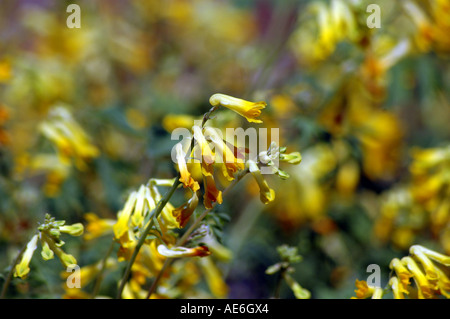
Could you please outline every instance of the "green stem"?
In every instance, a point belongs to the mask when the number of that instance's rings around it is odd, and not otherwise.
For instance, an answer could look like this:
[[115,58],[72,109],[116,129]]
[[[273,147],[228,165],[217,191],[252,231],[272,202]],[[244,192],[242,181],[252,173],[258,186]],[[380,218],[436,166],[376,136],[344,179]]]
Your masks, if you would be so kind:
[[277,282],[275,286],[274,295],[274,299],[280,299],[281,287],[282,282],[284,278],[284,276],[287,270],[287,268],[283,267],[280,271],[279,276]]
[[[258,197],[252,199],[244,209],[241,215],[238,216],[236,221],[233,224],[228,237],[229,239],[227,247],[237,256],[239,255],[243,243],[248,237],[256,222],[257,222],[263,211],[260,205],[263,205]],[[234,262],[230,262],[224,267],[223,274],[224,278],[227,278],[230,271],[231,271]]]
[[100,289],[101,283],[102,282],[104,277],[103,275],[106,268],[106,264],[107,260],[111,253],[114,247],[115,242],[112,240],[111,244],[107,252],[102,261],[101,269],[100,270],[97,276],[97,277],[92,294],[92,297],[90,298],[94,299],[97,295]]
[[120,299],[124,288],[129,276],[131,272],[131,268],[135,261],[140,249],[145,242],[147,236],[153,227],[154,217],[158,218],[163,209],[168,202],[180,183],[179,178],[176,178],[171,188],[160,201],[154,211],[153,216],[149,224],[140,238],[134,250],[126,269],[120,285],[115,299]]
[[20,258],[24,252],[27,246],[25,244],[19,252],[17,256],[14,260],[11,266],[11,268],[9,272],[5,282],[2,288],[2,291],[0,295],[0,299],[3,299],[5,296],[9,285],[13,277],[14,271],[15,271],[15,267],[18,262]]
[[164,263],[163,266],[159,272],[157,276],[153,282],[147,294],[146,299],[149,299],[151,296],[155,291],[160,279],[161,279],[164,274],[166,270],[172,263],[175,259],[173,258],[167,258]]

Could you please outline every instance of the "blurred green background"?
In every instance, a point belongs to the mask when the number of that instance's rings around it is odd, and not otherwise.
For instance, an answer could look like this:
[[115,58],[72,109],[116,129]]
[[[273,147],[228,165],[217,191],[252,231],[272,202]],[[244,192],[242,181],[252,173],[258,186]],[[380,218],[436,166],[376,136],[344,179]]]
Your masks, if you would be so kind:
[[[450,169],[449,39],[450,1],[330,1],[122,0],[76,1],[81,9],[81,29],[66,27],[68,1],[44,0],[3,0],[0,5],[0,269],[3,279],[18,250],[26,243],[46,212],[69,223],[84,222],[84,214],[91,211],[103,218],[115,219],[129,192],[152,178],[172,178],[177,173],[169,155],[174,143],[169,132],[209,110],[209,96],[221,92],[244,99],[267,101],[262,127],[279,127],[281,144],[304,155],[302,164],[286,170],[292,177],[284,182],[268,176],[267,180],[276,193],[276,201],[267,206],[261,204],[254,183],[248,177],[234,189],[217,211],[230,218],[218,223],[217,232],[223,244],[233,252],[232,261],[220,265],[229,288],[228,298],[272,298],[278,276],[265,275],[266,268],[280,260],[276,248],[284,243],[296,247],[304,259],[295,265],[294,278],[316,298],[349,298],[354,295],[355,279],[366,279],[368,264],[381,265],[383,285],[387,283],[390,259],[407,255],[409,246],[417,243],[450,255],[449,201]],[[60,262],[33,259],[28,280],[14,279],[8,296],[19,298],[51,298],[63,295]],[[43,123],[56,123],[62,107],[84,132],[86,138],[73,139],[76,146],[65,149],[42,130]],[[68,238],[65,249],[75,255],[82,266],[96,262],[106,253],[111,238],[88,241]],[[101,293],[111,297],[124,267],[120,266],[107,274]],[[366,7],[373,2],[381,7],[381,28],[368,28]],[[244,127],[244,120],[228,112],[218,113],[218,121]],[[280,298],[294,298],[291,290],[283,283]]]

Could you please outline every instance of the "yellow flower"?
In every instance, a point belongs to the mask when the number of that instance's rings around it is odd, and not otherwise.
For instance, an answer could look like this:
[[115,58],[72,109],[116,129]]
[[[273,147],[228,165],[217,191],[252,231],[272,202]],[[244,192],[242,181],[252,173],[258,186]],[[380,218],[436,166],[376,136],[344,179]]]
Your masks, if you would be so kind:
[[125,260],[129,260],[133,251],[137,244],[136,236],[135,235],[131,229],[125,229],[125,232],[118,239],[116,236],[116,240],[120,243],[120,246],[117,254],[119,263],[120,262]]
[[336,180],[336,188],[345,198],[353,194],[358,184],[360,177],[360,171],[358,163],[354,160],[348,160],[340,166],[337,173]]
[[200,187],[198,183],[192,178],[190,173],[187,168],[185,154],[183,150],[183,147],[181,143],[179,143],[175,146],[176,150],[176,158],[178,165],[178,166],[180,173],[180,180],[185,188],[189,188],[194,192],[196,192]]
[[136,200],[137,196],[137,192],[132,192],[129,196],[127,200],[123,209],[118,214],[118,219],[117,223],[113,226],[113,229],[115,236],[116,239],[121,239],[124,234],[128,231],[129,227],[129,222]]
[[[43,230],[40,234],[41,240],[45,246],[48,245],[48,247],[59,259],[65,268],[70,267],[68,266],[77,264],[75,257],[71,255],[66,253],[60,248],[60,244],[54,241],[56,240],[51,235],[44,231]],[[47,257],[53,258],[53,254],[52,254]]]
[[450,159],[450,147],[446,147],[438,148],[420,149],[416,147],[412,149],[411,154],[414,160],[410,167],[410,172],[415,175],[427,174],[429,170],[439,165],[444,163]]
[[423,254],[429,258],[430,258],[445,266],[450,266],[450,256],[447,256],[436,252],[419,245],[415,245],[411,247],[415,251],[420,250]]
[[420,51],[426,52],[426,51],[430,50],[433,41],[434,35],[434,31],[431,22],[424,12],[417,5],[410,1],[405,1],[403,4],[405,10],[409,14],[416,25],[419,31],[415,37],[416,43]]
[[204,204],[205,208],[210,209],[212,208],[212,202],[216,202],[221,205],[223,201],[222,196],[222,192],[217,189],[215,183],[214,178],[211,174],[211,176],[204,176],[204,182],[205,192],[203,198],[204,196]]
[[[369,286],[366,281],[360,281],[356,279],[355,284],[356,288],[355,292],[356,294],[356,299],[365,299],[369,297],[372,297],[372,299],[381,299],[383,290],[379,287],[377,287]],[[352,297],[352,299],[355,299],[355,297]]]
[[193,248],[180,247],[170,248],[169,248],[164,245],[159,245],[157,248],[158,253],[163,256],[166,257],[170,258],[191,257],[197,257],[195,256],[202,257],[207,256],[211,254],[209,250],[206,246],[201,246]]
[[71,235],[74,236],[80,236],[83,234],[84,230],[84,226],[80,223],[75,223],[77,224],[68,225],[64,225],[59,227],[59,229],[62,233],[66,233]]
[[8,82],[11,78],[12,74],[11,66],[8,60],[3,60],[1,61],[0,62],[0,83],[4,83]]
[[228,95],[222,94],[215,94],[210,97],[210,104],[215,107],[220,106],[226,107],[234,111],[247,119],[248,122],[261,123],[263,122],[256,117],[259,117],[261,113],[261,109],[265,108],[267,104],[263,101],[257,102],[252,102],[233,97]]
[[86,232],[84,236],[84,240],[91,240],[112,232],[113,231],[113,227],[116,223],[116,220],[110,219],[103,219],[99,218],[96,214],[92,213],[86,213],[83,218],[88,222],[86,226]]
[[185,226],[189,220],[190,217],[193,213],[198,204],[199,200],[197,194],[198,193],[194,193],[190,200],[186,203],[177,208],[173,210],[173,215],[176,219],[178,223],[180,228],[186,227]]
[[223,156],[219,159],[216,159],[216,163],[220,163],[222,166],[222,172],[225,178],[226,178],[230,181],[234,180],[234,174],[238,171],[244,169],[245,166],[242,158],[236,158],[234,150],[231,150],[228,145],[220,136],[218,132],[214,129],[209,127],[205,129],[205,134],[212,142],[215,148],[216,156]]
[[208,226],[202,226],[206,228],[206,235],[202,238],[202,242],[204,242],[212,253],[215,259],[225,262],[229,261],[232,257],[232,252],[227,248],[221,244],[216,240],[215,236],[211,234],[210,229],[209,231]]
[[211,292],[216,298],[225,298],[228,293],[228,287],[224,281],[222,275],[217,267],[214,263],[211,257],[206,257],[199,260],[200,265],[206,278],[206,281]]
[[252,174],[259,186],[260,190],[260,197],[261,201],[265,204],[267,204],[271,202],[275,199],[275,194],[274,190],[269,187],[260,170],[258,166],[254,161],[250,160],[248,161],[249,169],[250,173]]
[[21,258],[21,262],[16,265],[14,275],[15,277],[26,278],[26,277],[30,271],[29,265],[31,261],[33,254],[37,247],[38,235],[34,235],[27,245],[27,246]]
[[389,281],[389,285],[391,286],[393,293],[394,299],[404,299],[404,295],[403,294],[405,291],[402,284],[401,284],[396,276],[393,276]]
[[[205,175],[212,175],[213,172],[214,156],[211,149],[202,132],[202,129],[198,126],[193,126],[192,128],[194,135],[195,140],[196,140],[200,147],[202,160],[201,161],[202,174]],[[194,153],[196,158],[197,157],[197,153]]]
[[284,274],[284,278],[291,289],[297,299],[308,299],[311,297],[311,293],[306,289],[304,288],[288,274]]
[[439,277],[435,269],[436,268],[432,261],[427,257],[422,249],[422,247],[418,245],[415,245],[411,246],[409,251],[411,255],[418,259],[421,264],[425,270],[426,276],[427,279],[431,282],[432,282],[436,281]]
[[[175,209],[169,201],[163,208],[161,213],[158,219],[159,224],[164,234],[167,229],[179,228],[179,224],[173,214]],[[150,182],[150,196],[147,196],[149,207],[150,205],[150,211],[154,209],[156,206],[156,204],[163,198],[158,190],[157,186],[166,186],[166,187],[170,186],[174,183],[174,179],[164,180],[160,180],[152,179]]]
[[403,289],[407,294],[406,290],[406,287],[409,286],[412,275],[408,269],[405,266],[398,258],[394,258],[389,265],[390,269],[394,270],[399,278]]
[[77,169],[84,170],[86,167],[85,160],[97,157],[99,155],[99,151],[95,146],[90,143],[87,135],[80,125],[74,120],[70,112],[65,107],[56,107],[51,112],[50,119],[41,123],[40,130],[44,136],[45,136],[55,144],[63,160],[67,161],[71,158],[74,158]]
[[281,161],[285,161],[291,164],[292,164],[296,165],[301,163],[302,159],[301,153],[299,152],[291,152],[293,153],[285,154],[279,154],[280,158]]
[[408,269],[412,273],[414,281],[415,281],[418,288],[419,294],[419,299],[429,298],[433,298],[433,291],[435,287],[429,282],[424,274],[415,261],[410,257],[402,257],[401,261]]
[[171,132],[174,130],[178,128],[191,128],[194,123],[195,119],[195,117],[188,115],[181,115],[169,114],[164,117],[162,121],[162,125],[166,131]]
[[136,196],[136,200],[135,204],[134,211],[131,217],[132,225],[140,227],[145,217],[145,213],[148,212],[148,206],[146,206],[146,202],[148,203],[147,197],[150,197],[150,193],[149,189],[145,186],[141,185],[138,191]]

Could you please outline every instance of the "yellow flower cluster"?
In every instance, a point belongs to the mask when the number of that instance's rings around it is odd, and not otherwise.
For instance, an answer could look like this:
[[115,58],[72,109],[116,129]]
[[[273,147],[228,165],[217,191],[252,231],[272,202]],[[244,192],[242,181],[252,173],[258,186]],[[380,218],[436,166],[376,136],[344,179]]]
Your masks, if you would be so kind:
[[56,147],[60,160],[66,163],[73,159],[77,168],[81,170],[86,169],[86,161],[96,157],[99,155],[99,151],[95,146],[91,144],[88,137],[85,132],[73,118],[70,112],[65,107],[56,107],[50,111],[48,120],[44,121],[39,128],[43,135],[51,141]]
[[417,4],[411,1],[405,1],[402,3],[405,10],[414,23],[417,30],[414,36],[415,43],[419,51],[426,52],[433,49],[439,52],[449,52],[450,48],[450,41],[447,34],[450,32],[450,1],[446,0],[431,0],[423,4]]
[[[450,257],[424,247],[420,245],[414,245],[409,248],[410,255],[400,259],[396,258],[392,259],[389,267],[393,271],[394,275],[389,280],[388,285],[393,294],[393,299],[405,299],[405,294],[414,299],[431,299],[443,296],[450,299],[450,281],[449,277]],[[380,287],[373,287],[367,284],[367,282],[356,280],[356,299],[364,299],[371,297],[374,299],[381,299],[386,291]],[[415,286],[411,286],[411,279],[413,279]]]
[[408,247],[414,240],[416,233],[422,229],[429,228],[435,237],[439,239],[445,251],[450,252],[449,240],[450,232],[449,194],[450,180],[450,150],[448,146],[438,148],[420,149],[416,148],[412,152],[412,162],[409,168],[410,176],[402,185],[385,193],[385,199],[382,204],[380,214],[377,218],[374,230],[377,237],[383,242],[390,240],[400,248]]
[[77,264],[76,260],[72,255],[65,253],[61,247],[65,244],[60,238],[61,233],[65,233],[74,236],[79,236],[83,234],[84,228],[82,224],[78,223],[71,225],[65,225],[65,221],[56,221],[54,217],[52,217],[48,214],[46,214],[44,222],[38,227],[38,233],[32,237],[22,255],[20,260],[15,267],[15,271],[14,276],[24,278],[29,274],[30,270],[29,266],[34,253],[37,248],[39,239],[42,247],[41,255],[44,260],[48,260],[53,259],[55,254],[60,260],[64,267],[67,268],[68,266]]
[[33,174],[46,173],[46,183],[44,186],[44,190],[47,196],[52,197],[57,195],[60,189],[61,184],[69,177],[71,168],[73,163],[76,168],[82,171],[87,170],[89,161],[99,156],[100,152],[97,147],[92,144],[87,134],[77,121],[73,117],[69,109],[63,106],[57,106],[50,111],[47,118],[39,124],[39,129],[43,136],[49,140],[56,149],[56,153],[41,153],[33,155],[20,155],[19,164],[16,169],[22,178],[28,174]]
[[[117,221],[101,219],[91,213],[85,215],[88,221],[86,239],[93,239],[113,231],[115,241],[119,243],[118,261],[127,261],[132,263],[130,280],[125,283],[121,298],[146,298],[146,293],[142,287],[149,278],[155,277],[164,270],[167,259],[185,257],[205,257],[197,262],[185,262],[190,271],[177,273],[179,280],[178,284],[190,289],[199,281],[188,279],[199,277],[199,273],[203,272],[212,294],[218,297],[224,297],[228,291],[219,270],[214,264],[212,257],[216,260],[229,260],[231,256],[230,252],[216,241],[208,229],[198,230],[202,238],[201,243],[193,247],[181,246],[177,240],[176,233],[172,230],[185,228],[198,205],[201,194],[200,182],[193,178],[193,170],[198,166],[203,182],[203,204],[207,212],[223,202],[223,193],[216,187],[215,174],[220,174],[227,183],[237,182],[248,172],[253,175],[260,189],[260,198],[263,203],[268,203],[274,200],[275,194],[263,177],[260,166],[268,167],[275,174],[284,179],[288,177],[287,173],[278,168],[275,164],[277,160],[294,164],[300,164],[302,158],[299,152],[286,153],[286,148],[280,148],[273,142],[267,151],[260,152],[257,158],[246,160],[246,151],[224,140],[218,131],[205,125],[211,114],[221,107],[230,109],[252,122],[259,123],[260,110],[266,106],[265,102],[251,102],[222,94],[215,94],[210,99],[212,109],[204,116],[202,124],[192,126],[189,149],[181,142],[174,146],[174,159],[179,172],[179,177],[174,179],[150,179],[146,185],[141,185],[139,189],[130,193],[123,208],[117,215]],[[179,184],[189,191],[191,197],[183,204],[177,207],[173,205],[160,194],[159,187],[173,187]],[[163,281],[159,289],[151,297],[169,297],[175,293],[168,282]],[[173,263],[168,271],[177,272],[178,263]],[[140,247],[139,240],[145,236],[144,244]],[[154,213],[159,210],[159,214]]]
[[322,2],[315,2],[308,6],[307,10],[310,17],[312,17],[306,27],[300,28],[296,31],[291,39],[291,44],[294,48],[294,52],[298,52],[303,57],[307,59],[310,64],[314,64],[327,58],[335,49],[337,44],[342,41],[357,41],[360,37],[357,19],[354,9],[343,0],[334,0],[328,5]]

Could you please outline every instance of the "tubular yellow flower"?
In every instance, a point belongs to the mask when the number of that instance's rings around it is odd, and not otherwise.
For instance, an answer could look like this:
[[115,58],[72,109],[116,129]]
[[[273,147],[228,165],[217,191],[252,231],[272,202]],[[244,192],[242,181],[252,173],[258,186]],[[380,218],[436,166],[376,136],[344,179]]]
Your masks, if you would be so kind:
[[113,226],[113,229],[115,236],[116,239],[120,239],[128,229],[129,227],[129,222],[136,200],[137,196],[137,192],[132,192],[129,196],[122,211],[121,210],[118,214],[118,219],[117,223]]
[[0,61],[0,83],[5,83],[9,81],[12,75],[12,70],[10,62],[7,60],[4,59]]
[[125,260],[129,260],[133,251],[137,244],[137,242],[136,237],[131,229],[126,229],[122,236],[118,238],[116,236],[116,240],[120,243],[120,246],[118,252],[118,261],[120,262]]
[[41,240],[47,244],[48,244],[49,249],[58,257],[63,266],[67,268],[68,266],[72,265],[77,264],[75,257],[71,255],[64,252],[60,247],[60,243],[55,242],[53,238],[45,232],[41,232]]
[[447,256],[436,252],[419,245],[415,245],[410,248],[414,248],[415,251],[419,250],[423,252],[423,254],[432,259],[443,265],[448,266],[450,266],[450,256]]
[[358,299],[365,299],[373,295],[374,291],[375,291],[374,287],[368,285],[366,281],[363,280],[361,281],[357,279],[355,281],[355,285],[357,289],[355,291],[357,300]]
[[420,50],[425,52],[429,50],[432,44],[434,36],[434,33],[432,25],[429,19],[423,11],[417,5],[410,1],[405,1],[403,4],[405,10],[409,14],[416,25],[419,31],[415,38],[416,42],[419,49]]
[[403,291],[404,293],[403,285],[401,284],[396,276],[393,276],[389,281],[389,285],[391,286],[393,293],[394,299],[404,299]]
[[336,189],[344,196],[349,196],[353,194],[358,184],[360,177],[360,170],[357,162],[353,160],[348,160],[341,165],[337,173],[336,180]]
[[192,116],[188,115],[169,114],[164,117],[162,121],[162,125],[166,131],[171,132],[177,128],[188,128],[192,127],[193,124],[196,119]]
[[147,245],[144,245],[141,253],[138,258],[141,258],[143,264],[144,264],[149,268],[150,272],[155,273],[159,272],[162,268],[164,264],[164,262],[166,258],[158,253],[157,246],[158,246],[157,242],[154,240]]
[[427,279],[431,282],[432,282],[436,281],[439,277],[435,269],[435,266],[431,260],[423,253],[422,248],[421,246],[415,245],[411,246],[409,251],[411,255],[417,258],[425,270],[426,276]]
[[21,258],[21,262],[16,265],[14,275],[15,277],[26,278],[26,277],[30,271],[29,265],[31,261],[33,254],[37,247],[38,235],[34,235],[27,245],[27,246]]
[[[175,208],[173,206],[169,201],[164,207],[158,219],[159,224],[164,233],[168,229],[179,228],[179,224],[176,219],[173,213]],[[150,183],[150,195],[146,197],[151,211],[155,208],[157,203],[162,199],[162,197],[158,190],[157,186],[167,186],[166,183],[167,181],[160,180],[158,181],[152,180]]]
[[103,235],[111,233],[113,231],[113,227],[116,223],[116,220],[110,219],[103,219],[99,218],[96,214],[92,213],[86,213],[83,218],[88,222],[86,226],[86,232],[84,236],[84,240],[91,240],[99,237]]
[[374,291],[372,295],[372,299],[382,299],[383,293],[383,289],[380,287],[374,287]]
[[195,140],[196,140],[200,147],[201,151],[202,161],[201,160],[202,174],[205,175],[212,175],[213,171],[214,156],[210,148],[208,143],[205,138],[202,132],[202,129],[198,126],[193,126],[192,128],[194,135]]
[[219,261],[223,261],[225,262],[229,261],[232,257],[232,252],[227,248],[218,242],[214,236],[212,235],[207,226],[203,226],[206,228],[206,235],[202,238],[202,242],[204,242],[207,246],[214,256],[215,259]]
[[437,274],[438,272],[439,280],[437,284],[441,294],[445,296],[446,298],[450,298],[450,280],[446,274],[441,270],[437,267],[436,270]]
[[398,258],[393,258],[389,266],[391,270],[392,268],[396,273],[399,278],[403,288],[407,294],[406,288],[410,283],[410,278],[413,276]]
[[204,182],[205,192],[203,198],[204,196],[204,204],[205,208],[210,209],[212,208],[212,202],[216,202],[221,205],[223,201],[222,196],[222,192],[217,189],[215,183],[214,178],[211,174],[211,176],[204,176]]
[[202,258],[199,262],[204,274],[206,278],[206,281],[211,292],[216,298],[225,298],[228,293],[228,287],[224,281],[220,272],[220,271],[214,263],[210,256],[205,258]]
[[84,230],[84,226],[80,223],[75,223],[77,224],[69,225],[65,225],[60,227],[59,229],[62,233],[66,233],[71,235],[74,236],[80,236],[83,234]]
[[293,292],[296,298],[299,299],[308,299],[311,297],[311,293],[306,289],[304,288],[288,274],[285,274],[284,277],[287,283]]
[[51,112],[51,118],[40,125],[40,130],[44,136],[45,136],[55,144],[59,151],[63,160],[68,161],[71,156],[75,159],[75,163],[78,169],[83,170],[86,168],[85,160],[97,157],[99,155],[99,151],[95,146],[91,144],[87,135],[80,125],[75,121],[71,114],[66,108],[60,106],[55,108]]
[[433,296],[432,290],[434,289],[415,261],[410,257],[402,257],[401,261],[410,271],[413,275],[414,281],[415,281],[419,291],[419,298],[423,299],[424,298],[432,298]]
[[216,156],[222,155],[222,158],[215,161],[222,164],[222,172],[225,178],[226,178],[230,181],[234,180],[234,174],[238,171],[244,169],[245,166],[242,158],[236,158],[233,151],[232,151],[219,135],[217,131],[211,128],[206,128],[205,133],[211,140],[216,150]]
[[180,180],[185,188],[189,188],[194,192],[196,192],[200,187],[198,183],[192,178],[187,168],[186,162],[185,155],[183,151],[183,147],[181,143],[179,143],[175,146],[176,148],[176,157],[180,174],[181,175]]
[[265,108],[267,104],[263,101],[257,102],[252,102],[244,100],[227,95],[218,93],[211,96],[209,101],[211,105],[216,107],[221,106],[228,108],[234,111],[247,119],[248,122],[261,123],[263,122],[256,117],[259,117],[261,113],[261,109]]
[[180,228],[184,228],[187,223],[190,217],[198,205],[199,200],[197,195],[198,194],[194,193],[190,200],[186,203],[177,208],[173,210],[173,215],[176,219],[178,223]]
[[286,154],[280,154],[280,159],[281,161],[285,161],[291,164],[297,165],[297,164],[301,163],[302,159],[301,153],[299,152],[292,152],[294,153]]
[[141,185],[137,193],[135,207],[134,206],[134,211],[131,217],[132,224],[135,226],[140,226],[142,222],[144,219],[145,210],[146,206],[145,207],[146,199],[146,195],[149,195],[149,191],[148,188],[143,185]]
[[163,256],[169,258],[192,257],[197,257],[195,256],[202,257],[207,256],[211,254],[207,247],[205,246],[201,246],[193,248],[177,247],[173,248],[169,248],[164,245],[159,245],[157,248],[158,253]]
[[260,197],[261,201],[265,204],[267,204],[271,202],[275,199],[275,194],[274,190],[269,187],[260,170],[258,166],[254,161],[250,160],[248,161],[249,169],[250,173],[252,174],[259,186],[260,190]]
[[45,241],[41,239],[42,250],[41,251],[41,255],[44,260],[50,260],[54,258],[54,252],[50,249],[49,244]]

